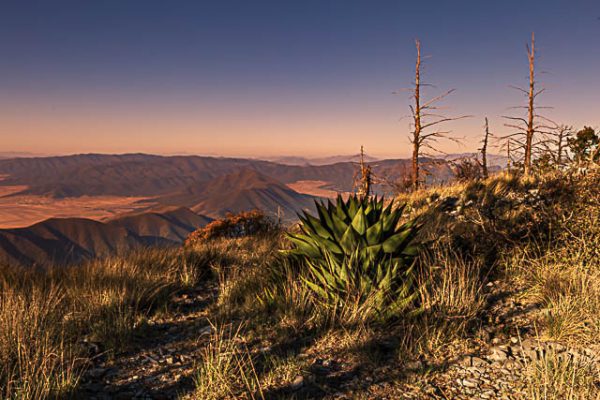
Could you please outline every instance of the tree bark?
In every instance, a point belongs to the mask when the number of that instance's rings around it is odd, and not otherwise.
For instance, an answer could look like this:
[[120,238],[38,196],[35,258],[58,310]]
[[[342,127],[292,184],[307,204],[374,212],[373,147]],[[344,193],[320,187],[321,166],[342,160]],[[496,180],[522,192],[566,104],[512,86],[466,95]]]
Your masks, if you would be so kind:
[[535,37],[532,31],[531,46],[528,50],[529,68],[529,81],[528,104],[528,113],[524,161],[524,174],[529,175],[531,171],[531,164],[533,139],[535,131],[534,121],[535,113],[534,107],[535,91]]
[[485,121],[485,134],[483,144],[481,149],[482,159],[482,169],[483,177],[486,178],[488,177],[487,158],[487,150],[489,134],[489,128],[488,119],[486,116]]
[[422,128],[421,123],[420,91],[420,73],[421,59],[420,44],[419,40],[416,40],[417,57],[415,71],[415,81],[414,98],[415,102],[414,117],[414,128],[412,144],[413,144],[412,163],[412,185],[414,190],[418,189],[420,185],[420,179],[419,162],[418,157],[419,157],[421,137],[420,137]]

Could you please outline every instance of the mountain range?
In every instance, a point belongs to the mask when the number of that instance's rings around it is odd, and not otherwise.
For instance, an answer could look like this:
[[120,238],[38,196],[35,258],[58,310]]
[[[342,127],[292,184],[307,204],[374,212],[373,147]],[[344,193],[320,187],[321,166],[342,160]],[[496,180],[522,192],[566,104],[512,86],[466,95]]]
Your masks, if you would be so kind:
[[104,256],[142,246],[166,246],[180,243],[193,231],[209,222],[210,218],[199,215],[184,207],[172,207],[154,211],[128,215],[104,222],[81,218],[51,218],[28,227],[0,230],[0,262],[7,264],[36,265],[75,263],[98,256]]
[[[192,156],[165,156],[142,154],[107,155],[99,154],[84,154],[68,156],[14,158],[0,160],[0,185],[21,188],[4,196],[20,198],[70,199],[99,196],[136,197],[135,212],[104,221],[81,218],[51,218],[27,227],[0,230],[0,261],[25,264],[42,264],[50,262],[72,262],[142,245],[167,245],[181,243],[189,233],[213,219],[232,213],[259,208],[269,215],[289,221],[294,220],[298,211],[311,208],[322,193],[352,193],[357,169],[354,155],[344,161],[323,165],[292,165],[253,159]],[[410,161],[401,159],[371,161],[376,180],[375,191],[382,194],[390,189],[384,183],[396,181],[407,175],[410,168]],[[444,161],[429,164],[429,183],[443,183],[453,179],[452,168]]]

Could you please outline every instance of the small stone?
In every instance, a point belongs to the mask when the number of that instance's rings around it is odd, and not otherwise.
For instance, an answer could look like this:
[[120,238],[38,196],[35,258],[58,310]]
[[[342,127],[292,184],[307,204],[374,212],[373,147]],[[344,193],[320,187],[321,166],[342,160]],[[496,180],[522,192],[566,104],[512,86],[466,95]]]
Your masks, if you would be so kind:
[[295,390],[299,390],[304,384],[304,377],[301,375],[297,375],[294,380],[291,384],[291,389],[295,391]]
[[491,353],[486,357],[490,360],[499,362],[504,361],[508,359],[507,353],[498,347],[494,347],[491,349]]
[[471,358],[472,366],[477,367],[483,367],[488,366],[488,362],[478,357],[473,357]]
[[457,382],[462,386],[469,388],[474,388],[478,387],[478,383],[476,381],[468,379],[458,379]]
[[170,356],[166,358],[165,361],[168,364],[173,364],[174,362],[174,357]]
[[507,360],[502,366],[508,370],[512,370],[516,369],[521,366],[520,365],[517,361],[513,360]]
[[511,336],[510,341],[513,344],[517,344],[519,341],[520,340],[516,337],[512,337]]

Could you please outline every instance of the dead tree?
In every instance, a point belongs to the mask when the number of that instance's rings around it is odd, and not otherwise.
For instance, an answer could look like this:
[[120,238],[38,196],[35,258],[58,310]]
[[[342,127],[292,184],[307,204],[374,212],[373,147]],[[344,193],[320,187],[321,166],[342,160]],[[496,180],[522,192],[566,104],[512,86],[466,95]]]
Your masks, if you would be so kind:
[[421,48],[420,41],[416,39],[416,47],[417,53],[415,71],[415,77],[414,86],[411,90],[414,104],[410,105],[411,114],[413,122],[412,126],[413,130],[410,140],[412,144],[412,157],[411,162],[412,168],[411,183],[414,190],[418,189],[421,183],[420,162],[419,158],[422,154],[424,149],[429,149],[435,152],[439,152],[434,146],[439,139],[449,139],[457,142],[457,140],[448,136],[451,131],[446,131],[436,130],[437,126],[443,123],[468,117],[469,116],[451,117],[446,117],[437,113],[438,108],[437,103],[456,90],[452,89],[438,96],[422,102],[422,88],[429,85],[422,82],[421,73]]
[[510,86],[523,93],[527,96],[527,106],[514,108],[525,108],[527,111],[526,117],[503,116],[511,122],[505,124],[507,127],[516,129],[517,131],[503,138],[514,138],[518,148],[522,150],[523,154],[523,167],[525,175],[530,175],[532,163],[532,158],[536,150],[543,142],[536,139],[536,133],[546,133],[550,127],[543,122],[538,124],[539,120],[552,123],[553,122],[537,113],[537,109],[545,108],[536,106],[536,98],[546,90],[544,89],[536,89],[537,80],[536,82],[535,62],[536,58],[535,45],[535,36],[532,31],[531,44],[526,46],[529,68],[529,86],[527,89],[516,86]]
[[568,154],[567,150],[568,146],[568,141],[573,135],[573,126],[561,125],[556,128],[556,130],[549,136],[551,136],[548,141],[551,146],[555,148],[552,149],[549,145],[547,148],[552,157],[555,164],[559,168],[563,166],[564,162],[568,160]]
[[364,148],[361,144],[360,158],[359,165],[359,176],[355,176],[355,187],[358,187],[357,194],[360,197],[366,197],[370,196],[372,188],[373,180],[373,176],[371,166],[365,163],[364,158]]
[[500,151],[506,151],[506,157],[507,161],[506,168],[507,172],[511,172],[512,169],[515,164],[517,159],[522,158],[519,154],[518,150],[514,150],[520,148],[519,144],[517,142],[514,138],[510,137],[506,138],[502,137],[498,139],[499,143],[498,142]]
[[484,138],[482,141],[482,147],[479,149],[481,153],[482,160],[481,165],[483,178],[487,178],[488,176],[487,155],[487,151],[489,139],[491,135],[489,131],[489,126],[488,119],[486,116],[485,121],[485,131]]

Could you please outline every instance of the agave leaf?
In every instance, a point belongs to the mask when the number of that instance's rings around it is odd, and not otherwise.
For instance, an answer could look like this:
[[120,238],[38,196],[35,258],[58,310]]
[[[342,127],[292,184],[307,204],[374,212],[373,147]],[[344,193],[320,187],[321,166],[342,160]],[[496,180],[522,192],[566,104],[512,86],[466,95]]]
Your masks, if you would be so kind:
[[304,239],[304,235],[296,235],[288,234],[288,239],[297,247],[290,253],[298,255],[302,255],[311,258],[321,258],[321,253],[319,249],[312,241]]
[[357,196],[350,196],[348,200],[348,215],[350,219],[354,219],[354,217],[360,206],[359,201]]
[[383,235],[383,221],[381,220],[376,223],[368,228],[366,231],[365,237],[368,245],[374,245],[380,242],[381,239]]
[[325,239],[329,239],[333,237],[332,233],[327,229],[327,225],[323,225],[320,220],[307,213],[305,221],[304,220],[303,225],[306,225],[312,228],[313,232],[314,232],[319,236]]
[[409,257],[416,257],[418,253],[418,246],[414,245],[409,245],[411,246],[407,246],[402,252],[402,255]]
[[317,212],[322,225],[330,227],[332,227],[333,224],[330,215],[327,211],[326,207],[321,203],[317,203]]
[[393,254],[403,250],[403,246],[410,237],[413,232],[410,230],[405,230],[391,236],[383,242],[383,252]]
[[342,237],[340,241],[340,245],[346,254],[350,254],[358,247],[360,238],[358,233],[355,230],[352,225],[349,225],[346,231]]
[[382,249],[382,245],[380,244],[376,244],[378,245],[367,246],[360,249],[360,255],[361,259],[365,262],[371,263],[375,263],[380,257],[380,256]]
[[331,227],[331,229],[334,234],[335,240],[340,241],[347,229],[349,224],[347,223],[342,219],[340,219],[336,213],[331,213],[330,216],[332,222]]
[[335,254],[343,254],[343,250],[335,240],[326,239],[319,237],[315,237],[313,241],[318,248],[321,249],[321,253],[324,251],[328,251]]
[[351,220],[348,213],[348,209],[341,195],[338,195],[337,200],[337,206],[335,210],[336,212],[337,217],[346,223],[347,223]]
[[325,299],[326,299],[330,298],[328,292],[318,285],[312,282],[303,276],[300,277],[307,286],[321,297]]
[[362,207],[362,205],[357,211],[355,216],[352,222],[352,226],[359,235],[364,235],[367,229],[367,223],[364,211]]

